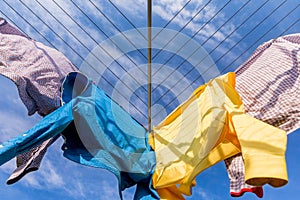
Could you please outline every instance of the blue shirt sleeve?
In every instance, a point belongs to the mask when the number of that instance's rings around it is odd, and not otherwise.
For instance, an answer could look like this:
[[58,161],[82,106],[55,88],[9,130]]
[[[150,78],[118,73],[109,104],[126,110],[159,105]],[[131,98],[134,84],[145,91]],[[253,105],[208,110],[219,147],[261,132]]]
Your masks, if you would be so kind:
[[38,145],[50,138],[56,136],[62,132],[68,125],[73,119],[72,110],[72,101],[71,101],[48,115],[44,118],[38,123],[29,130],[14,138],[5,142],[0,145],[0,165],[5,163],[21,153],[28,151]]

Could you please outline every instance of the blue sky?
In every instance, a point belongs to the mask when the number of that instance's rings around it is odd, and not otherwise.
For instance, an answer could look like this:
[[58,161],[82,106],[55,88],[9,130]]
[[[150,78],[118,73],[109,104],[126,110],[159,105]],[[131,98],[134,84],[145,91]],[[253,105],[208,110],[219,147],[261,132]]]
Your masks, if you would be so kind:
[[[295,1],[274,0],[270,1],[223,1],[191,0],[181,12],[177,14],[188,0],[153,0],[153,25],[158,31],[167,27],[167,32],[161,32],[153,41],[157,48],[153,52],[153,88],[153,109],[154,123],[158,123],[180,103],[189,96],[190,92],[209,78],[234,70],[246,60],[259,44],[284,34],[299,32],[300,7]],[[16,25],[32,38],[45,44],[56,48],[62,52],[81,70],[88,74],[113,98],[146,127],[147,114],[146,73],[147,55],[144,29],[147,25],[147,6],[145,0],[111,1],[99,1],[25,0],[21,1],[3,0],[0,4],[0,15]],[[63,157],[60,148],[63,141],[61,139],[50,147],[39,171],[30,174],[14,185],[8,186],[4,183],[15,167],[15,159],[0,167],[0,185],[1,199],[39,199],[43,200],[59,198],[66,199],[118,199],[116,177],[104,170],[86,167],[72,162]],[[5,78],[0,77],[1,97],[0,102],[0,141],[4,141],[17,135],[28,129],[42,118],[36,115],[28,117],[24,106],[19,99],[15,85]],[[289,183],[281,188],[264,187],[264,199],[296,199],[299,188],[300,172],[297,170],[300,166],[299,130],[288,135],[287,159],[289,178]],[[186,199],[232,199],[229,194],[229,184],[224,163],[221,162],[200,174],[197,178],[198,185],[193,189],[193,196]],[[124,199],[132,199],[134,188],[124,191]],[[200,47],[193,56],[189,57],[185,51]],[[238,199],[257,199],[254,195],[249,193]],[[129,37],[134,45],[128,51],[128,41],[121,32]],[[120,91],[126,91],[127,97],[120,96]],[[100,46],[109,52],[109,57]],[[118,47],[111,41],[117,41]],[[96,59],[95,55],[104,55]],[[180,77],[186,77],[179,83]],[[185,59],[189,61],[180,65]],[[137,32],[134,28],[138,28],[141,32]],[[174,39],[167,43],[173,35]],[[95,73],[91,67],[97,68]],[[187,43],[184,47],[180,42]],[[102,62],[111,64],[106,66]],[[171,76],[164,76],[173,72]],[[136,50],[135,45],[141,49]],[[190,69],[191,73],[185,74]]]

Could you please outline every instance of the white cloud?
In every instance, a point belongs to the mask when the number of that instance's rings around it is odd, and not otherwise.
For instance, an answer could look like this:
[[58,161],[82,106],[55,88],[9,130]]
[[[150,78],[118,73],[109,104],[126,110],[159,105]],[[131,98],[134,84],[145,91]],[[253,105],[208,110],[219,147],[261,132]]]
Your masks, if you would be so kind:
[[[122,8],[129,13],[134,16],[137,16],[139,18],[145,18],[146,14],[147,5],[147,1],[143,0],[128,0],[126,1],[112,0],[113,3],[119,7]],[[142,12],[142,16],[141,14]]]
[[[169,26],[172,27],[176,26],[180,29],[185,26],[186,26],[182,32],[191,36],[196,34],[195,38],[200,41],[205,41],[210,38],[206,43],[206,45],[215,46],[223,42],[227,46],[232,46],[241,38],[240,34],[235,30],[236,26],[233,20],[226,22],[231,13],[226,12],[223,10],[219,12],[222,6],[211,1],[207,6],[205,1],[192,1],[174,18],[173,18],[182,8],[187,2],[186,0],[178,0],[174,1],[170,0],[164,0],[162,1],[154,1],[152,10],[153,12],[153,16],[161,18],[165,24],[172,19],[172,21]],[[136,1],[130,0],[128,1],[114,1],[115,4],[127,12],[127,15],[131,16],[143,16],[146,20],[147,14],[146,16],[147,8],[146,1]],[[224,49],[218,48],[214,50],[214,51],[221,55],[224,53]],[[226,59],[230,60],[235,58],[236,52],[233,56],[227,55]],[[206,24],[209,20],[211,23]],[[229,4],[228,7],[233,5]],[[212,17],[214,19],[210,21]],[[155,22],[153,22],[153,23],[155,27]],[[242,44],[237,45],[241,46]]]
[[27,114],[27,110],[20,99],[19,94],[18,96],[17,88],[13,82],[6,78],[0,75],[0,86],[1,91],[0,108],[1,112],[0,117],[0,141],[2,142],[22,133],[34,125],[38,121],[42,118],[37,115],[29,116]]
[[63,188],[66,191],[68,195],[69,196],[75,199],[82,199],[82,198],[86,199],[86,195],[85,192],[84,187],[86,187],[85,182],[84,184],[83,180],[79,180],[75,181],[71,184]]
[[7,174],[12,173],[13,169],[14,169],[16,164],[14,163],[16,163],[15,159],[13,159],[7,162],[1,166],[1,171],[2,171]]
[[102,198],[103,200],[107,200],[118,199],[119,197],[118,192],[115,191],[119,190],[115,187],[110,186],[107,181],[101,181],[100,184],[102,186],[103,194]]
[[44,190],[55,189],[64,187],[65,184],[63,180],[63,174],[61,174],[59,169],[53,163],[53,161],[48,160],[50,159],[45,158],[43,161],[42,165],[38,171],[36,172],[30,173],[25,176],[22,181],[22,183],[26,185],[28,187],[32,187],[37,189]]
[[[157,16],[166,21],[166,23],[172,19],[172,23],[182,27],[186,26],[186,30],[189,30],[193,34],[201,28],[203,30],[199,32],[198,37],[205,36],[206,38],[214,34],[214,31],[218,29],[217,24],[223,24],[225,21],[225,14],[221,11],[215,18],[214,23],[207,24],[204,28],[203,25],[215,15],[219,10],[217,6],[211,3],[202,8],[207,3],[202,1],[193,1],[189,2],[185,9],[181,10],[187,2],[186,0],[163,0],[161,1],[153,1],[152,12],[153,10],[153,16]],[[133,16],[146,19],[147,8],[146,1],[139,0],[137,1],[132,0],[124,1],[118,1],[114,0],[113,2],[120,8],[124,9],[127,13]],[[221,41],[229,32],[223,29],[229,29],[235,25],[232,23],[227,23],[225,27],[220,30],[213,36],[216,40]],[[193,19],[190,23],[190,21],[193,17]],[[200,9],[202,11],[199,13]],[[179,10],[181,12],[178,14]],[[177,16],[173,18],[176,14]],[[155,27],[155,21],[154,24]]]
[[[184,9],[174,18],[172,23],[184,27],[188,23],[190,24],[185,28],[191,31],[193,34],[201,28],[203,28],[203,30],[199,32],[198,37],[205,36],[206,38],[214,34],[213,38],[221,42],[231,31],[235,25],[230,22],[215,34],[213,33],[219,28],[216,26],[225,23],[226,18],[224,13],[220,12],[217,16],[215,16],[214,23],[210,23],[204,27],[202,26],[209,20],[221,9],[212,3],[207,5],[203,8],[206,2],[200,1],[191,1],[185,9]],[[173,18],[182,8],[187,2],[186,0],[165,0],[161,1],[154,1],[152,10],[154,15],[158,16],[167,22]],[[147,7],[145,1],[136,1],[131,0],[127,1],[114,1],[115,4],[124,9],[129,13],[136,16],[144,16],[146,19],[146,15]],[[194,18],[191,22],[189,21]],[[198,12],[201,10],[200,14]],[[227,42],[231,42],[230,40]]]
[[44,160],[45,163],[43,167],[44,170],[41,170],[41,175],[46,181],[47,186],[50,187],[62,187],[64,184],[62,177],[62,174],[59,174],[59,170],[56,168],[54,166],[53,162],[52,162],[48,160]]
[[210,199],[208,193],[204,190],[200,188],[197,188],[196,192],[195,190],[195,195],[198,195],[201,199],[206,200]]

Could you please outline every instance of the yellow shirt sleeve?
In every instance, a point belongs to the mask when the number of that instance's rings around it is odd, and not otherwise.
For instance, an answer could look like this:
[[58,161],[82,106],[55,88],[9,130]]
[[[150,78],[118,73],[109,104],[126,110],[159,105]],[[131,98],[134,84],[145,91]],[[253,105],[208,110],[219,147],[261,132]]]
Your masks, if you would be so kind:
[[[242,151],[243,156],[245,160],[246,180],[249,184],[260,185],[268,183],[273,186],[279,186],[284,185],[287,181],[287,177],[285,157],[286,143],[286,136],[285,132],[253,118],[244,113],[244,107],[240,97],[234,88],[235,86],[235,73],[229,73],[212,80],[196,89],[190,98],[173,111],[169,116],[156,127],[153,128],[152,139],[151,136],[149,142],[155,152],[157,164],[153,177],[153,186],[164,199],[173,199],[180,194],[191,195],[191,187],[196,184],[194,181],[197,175],[207,168],[221,161]],[[271,171],[269,166],[273,166]]]

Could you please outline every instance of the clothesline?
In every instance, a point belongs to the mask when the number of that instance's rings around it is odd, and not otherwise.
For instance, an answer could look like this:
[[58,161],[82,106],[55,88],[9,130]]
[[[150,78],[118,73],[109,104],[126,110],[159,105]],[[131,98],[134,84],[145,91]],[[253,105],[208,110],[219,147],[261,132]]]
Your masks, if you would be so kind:
[[[285,163],[286,133],[298,127],[298,99],[278,98],[294,91],[294,87],[298,88],[298,69],[299,35],[295,34],[282,37],[272,40],[259,46],[252,57],[237,71],[237,84],[234,73],[229,73],[211,80],[195,90],[187,101],[176,109],[154,129],[152,138],[148,138],[147,131],[132,119],[130,114],[114,103],[101,89],[96,87],[92,81],[85,78],[79,78],[79,89],[72,90],[72,84],[76,85],[77,73],[73,72],[66,75],[62,93],[62,103],[61,108],[56,104],[43,113],[41,109],[47,101],[40,101],[38,93],[43,93],[44,82],[40,80],[38,76],[31,76],[39,83],[33,87],[22,82],[17,84],[23,101],[32,115],[32,107],[41,115],[47,115],[42,121],[19,137],[0,145],[1,158],[1,164],[25,151],[32,152],[33,147],[44,142],[51,142],[44,146],[38,146],[41,151],[34,151],[36,155],[53,142],[48,140],[63,131],[68,141],[74,141],[63,146],[63,151],[72,153],[68,158],[87,165],[108,169],[117,176],[122,189],[137,183],[137,193],[157,198],[156,190],[160,197],[170,199],[177,197],[183,198],[182,194],[190,195],[197,174],[208,167],[230,156],[240,153],[236,158],[244,158],[235,163],[226,164],[228,172],[237,173],[238,180],[252,185],[234,186],[232,194],[241,196],[246,188],[262,197],[262,190],[261,186],[268,183],[276,187],[282,186],[287,183],[287,177]],[[44,56],[40,67],[63,66],[52,61],[58,60],[52,56],[62,55],[58,52],[23,36],[8,33],[0,36],[6,44],[2,45],[3,51],[1,55],[2,73],[14,81],[21,81],[24,74],[17,74],[21,78],[14,80],[15,76],[8,73],[12,67],[21,68],[27,66],[17,62],[25,62],[27,55],[22,48],[26,47]],[[232,50],[244,39],[263,23],[288,1],[284,1],[280,4],[258,23],[229,49]],[[75,130],[83,130],[83,138],[77,139],[73,134],[69,135],[70,129],[69,124],[73,119],[76,125],[76,119],[80,119]],[[299,5],[292,9],[263,34],[255,43],[266,35],[299,7]],[[276,173],[260,170],[267,168],[268,162],[261,163],[258,158],[269,158],[271,166],[276,162]],[[151,76],[152,53],[151,40],[148,40],[148,72]],[[25,102],[22,90],[33,93],[27,97],[34,99],[37,104]],[[141,176],[136,177],[120,173],[129,170],[135,170],[144,177],[141,182]],[[270,61],[273,67],[280,66],[280,70],[270,70],[275,73],[257,73],[261,70],[268,70]],[[128,156],[123,156],[129,152],[137,160],[132,163],[127,160]],[[156,161],[151,158],[141,156],[141,149],[149,156],[155,153]],[[79,155],[80,159],[76,157],[77,148],[90,151]],[[58,87],[49,95],[55,94],[54,101],[58,102]],[[17,44],[13,41],[18,41],[18,51],[10,52],[11,47]],[[240,165],[245,167],[239,173],[232,165]],[[297,23],[298,19],[280,34],[286,32]],[[250,102],[254,99],[267,104],[262,105]],[[114,152],[110,145],[119,147],[121,151]],[[151,83],[153,83],[149,75],[148,86],[152,92]],[[23,58],[19,60],[13,59],[15,54]],[[71,64],[66,58],[58,61]],[[255,113],[250,109],[258,107],[259,112]],[[148,38],[152,38],[150,28],[148,28]],[[193,168],[184,167],[190,161]],[[255,140],[250,139],[253,135],[259,133]],[[80,40],[77,36],[68,31],[75,39]],[[109,141],[105,142],[106,136],[112,136]],[[133,143],[124,141],[135,141],[134,137],[140,139]],[[264,136],[273,140],[263,141]],[[222,9],[229,5],[229,1],[223,5]],[[270,56],[269,52],[275,52],[276,56]],[[132,125],[137,128],[132,134]],[[28,70],[39,70],[30,66]],[[149,109],[152,104],[150,93]],[[253,80],[252,74],[260,80]],[[226,54],[218,58],[218,63]],[[217,109],[211,113],[207,111],[211,109]],[[88,46],[84,43],[83,47],[88,50]],[[150,121],[148,131],[152,130]],[[151,120],[151,108],[148,116]],[[138,162],[138,168],[132,168]],[[181,168],[188,171],[183,174]],[[147,27],[152,27],[151,20]],[[62,78],[53,77],[54,81]],[[86,135],[87,130],[91,130],[90,134]],[[12,71],[20,71],[24,73],[25,69]],[[48,11],[44,6],[39,3],[41,7]],[[244,102],[247,114],[244,113]],[[49,13],[57,21],[57,17]],[[59,75],[64,77],[65,71]],[[82,29],[72,18],[71,20]],[[12,53],[14,56],[4,56]],[[49,115],[53,107],[55,110]],[[248,127],[245,123],[252,123]],[[140,182],[147,183],[140,186]],[[60,24],[67,29],[64,23]],[[223,40],[216,48],[222,45]],[[125,168],[119,169],[118,165]],[[275,107],[280,105],[282,109]],[[113,160],[116,156],[117,162]],[[233,177],[229,176],[232,182]]]
[[[239,59],[252,48],[265,36],[272,31],[272,29],[278,25],[288,16],[293,12],[299,7],[299,3],[294,9],[289,12],[274,25],[270,28],[261,36],[257,39],[243,52],[229,64],[221,70],[220,75],[226,72],[231,65],[236,61]],[[283,36],[287,31],[293,27],[298,23],[299,23],[299,19],[296,19],[289,27],[278,34],[278,37]],[[215,61],[216,63],[219,61],[231,51],[238,43],[235,44],[235,45],[228,50],[219,58]],[[253,31],[258,27],[258,25],[254,27],[256,28],[251,29],[248,33],[249,34]],[[204,75],[212,66],[208,66],[206,71],[202,74],[200,75]],[[201,77],[197,77],[190,83],[192,84]],[[208,53],[208,55],[218,47],[222,42],[218,45],[218,46]],[[197,65],[201,63],[205,58],[202,58]],[[184,62],[184,61],[178,65],[180,66],[175,68],[179,68]],[[177,81],[175,85],[179,83],[180,81],[181,80]],[[186,75],[191,72],[189,71],[184,75]],[[266,17],[264,20],[260,22],[260,24],[266,19]],[[157,113],[157,115],[161,113],[161,111]],[[172,99],[169,104],[174,100]],[[186,89],[188,88],[184,88],[183,91]],[[204,42],[202,45],[203,45],[206,43]],[[244,24],[244,22],[240,24]],[[239,42],[243,40],[241,38],[241,40]],[[156,103],[158,102],[154,102],[154,104]],[[162,95],[163,96],[166,94]]]
[[[218,51],[220,47],[226,43],[246,22],[251,22],[251,17],[257,16],[262,9],[268,7],[270,3],[269,1],[265,1],[256,7],[256,9],[249,14],[246,19],[225,36],[214,48],[210,49],[209,56],[211,56]],[[232,53],[252,32],[262,26],[262,21],[266,21],[272,13],[276,12],[276,10],[287,5],[287,1],[282,1],[275,9],[271,9],[269,15],[264,18],[256,27],[251,29],[244,35],[230,48],[215,60],[220,63]],[[248,1],[243,3],[225,20],[216,29],[209,37],[202,41],[201,46],[209,44],[216,34],[233,21],[244,11],[245,11],[252,2]],[[20,1],[20,3],[41,21],[54,34],[74,53],[77,55],[77,59],[84,60],[84,55],[76,49],[64,38],[60,34],[57,30],[55,30],[43,20],[41,16],[37,15],[34,7],[29,7],[26,2]],[[222,13],[222,10],[229,9],[233,6],[232,1],[225,1],[220,7],[210,18],[197,29],[191,37],[192,40],[205,29],[212,22]],[[273,29],[269,29],[270,31],[266,32],[254,43],[244,50],[234,59],[232,59],[230,64],[222,64],[221,73],[225,72],[232,67],[234,63],[239,62],[245,56]],[[191,23],[197,22],[197,17],[207,9],[211,5],[215,2],[211,1],[206,1],[201,8],[196,12],[191,17],[187,22],[180,27],[179,32],[186,32],[186,30]],[[98,24],[96,21],[92,21],[85,9],[74,1],[69,2],[84,16],[99,30],[101,34],[108,38],[109,36]],[[117,32],[122,32],[121,26],[114,21],[110,20],[108,15],[95,3],[88,1],[104,18]],[[188,1],[162,26],[165,28],[171,26],[181,15],[193,1]],[[125,12],[118,8],[117,4],[112,1],[107,1],[115,10],[130,26],[136,30],[139,30],[137,26],[130,19]],[[15,10],[15,12],[22,20],[26,20],[29,25],[31,24],[31,28],[35,29],[34,25],[28,20],[21,16],[16,8],[11,6],[7,1],[3,1],[11,10]],[[133,91],[132,90],[133,95],[142,103],[146,106],[148,104],[145,98],[142,98]],[[147,118],[146,112],[140,110],[135,104],[131,104],[139,114],[145,118]],[[163,52],[163,48],[153,54],[154,61],[157,62],[162,57],[156,57]],[[68,17],[67,11],[56,2],[54,2],[58,9]],[[74,39],[82,46],[82,48],[87,50],[91,47],[86,47],[79,37]],[[168,65],[169,61],[174,59],[174,54],[166,58],[162,66]],[[296,5],[286,16],[288,16],[296,12],[300,5]],[[137,65],[137,63],[134,64],[135,60],[126,54],[125,55],[128,61],[133,63],[133,65]],[[55,21],[55,17],[49,9],[45,8],[50,17]],[[105,77],[103,77],[104,81],[111,87],[115,86]],[[287,30],[295,27],[299,21],[294,21]],[[174,66],[175,70],[181,67],[185,64],[183,60],[179,65]],[[65,31],[69,31],[66,25],[61,22],[61,26]],[[153,117],[160,115],[163,110],[161,110],[154,113]],[[86,29],[83,25],[77,23],[78,29]],[[48,39],[49,43],[59,49],[61,48]],[[96,45],[97,40],[90,35],[92,34],[86,34],[88,38],[93,38]],[[145,59],[147,57],[138,49],[138,53]],[[115,72],[108,69],[115,78],[117,78]],[[88,64],[92,71],[94,67],[92,63],[88,63]],[[157,87],[153,87],[152,94],[156,93]],[[39,1],[35,1],[38,7],[42,8]],[[168,106],[174,103],[174,99],[169,102],[167,106]],[[280,20],[276,23],[280,24],[284,23],[284,20]],[[122,64],[116,61],[117,65],[122,68]],[[40,30],[36,30],[42,37],[43,35]],[[147,90],[144,86],[140,88],[147,92]],[[101,58],[96,58],[100,64],[101,62]],[[157,99],[152,105],[158,103]],[[172,38],[170,38],[168,42],[172,42]],[[157,36],[155,34],[153,38],[154,40]],[[13,23],[16,20],[10,19]],[[71,19],[74,23],[75,19]],[[94,73],[98,73],[96,69]],[[191,86],[194,82],[190,82]],[[118,92],[122,95],[122,91]],[[276,37],[280,36],[279,33]],[[159,69],[156,73],[159,73]],[[145,73],[143,70],[141,73]],[[164,79],[167,79],[170,75]],[[192,57],[193,52],[191,52]]]

